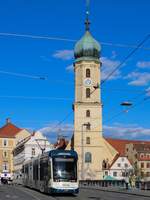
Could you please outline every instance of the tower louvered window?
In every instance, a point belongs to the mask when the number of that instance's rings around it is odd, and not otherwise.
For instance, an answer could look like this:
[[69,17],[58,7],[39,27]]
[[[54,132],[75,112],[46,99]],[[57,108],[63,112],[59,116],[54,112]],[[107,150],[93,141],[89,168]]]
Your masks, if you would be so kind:
[[90,88],[86,88],[86,98],[90,98]]
[[90,69],[86,69],[86,78],[90,78],[91,74],[90,73]]
[[90,110],[86,110],[86,117],[90,117]]

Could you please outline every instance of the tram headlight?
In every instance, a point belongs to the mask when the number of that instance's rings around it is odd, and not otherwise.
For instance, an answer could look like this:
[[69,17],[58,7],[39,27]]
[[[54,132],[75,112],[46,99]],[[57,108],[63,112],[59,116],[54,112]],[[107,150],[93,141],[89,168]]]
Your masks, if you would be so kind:
[[57,173],[60,177],[62,174],[61,170],[58,170]]

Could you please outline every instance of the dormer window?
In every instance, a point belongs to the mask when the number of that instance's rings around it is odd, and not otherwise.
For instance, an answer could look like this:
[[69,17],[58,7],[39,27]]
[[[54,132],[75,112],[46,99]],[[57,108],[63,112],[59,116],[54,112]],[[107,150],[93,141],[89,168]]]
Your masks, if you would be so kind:
[[8,142],[7,144],[7,139],[4,139],[3,141],[3,145],[6,146],[7,146]]

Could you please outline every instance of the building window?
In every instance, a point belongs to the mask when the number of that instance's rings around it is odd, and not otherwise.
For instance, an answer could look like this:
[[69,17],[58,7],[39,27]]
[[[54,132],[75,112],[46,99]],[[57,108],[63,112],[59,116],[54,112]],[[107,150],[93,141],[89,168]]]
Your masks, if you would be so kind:
[[140,157],[143,158],[144,156],[145,155],[141,154]]
[[141,175],[142,179],[144,176],[144,172],[142,170]]
[[85,155],[85,163],[91,163],[92,160],[92,156],[90,152],[86,152]]
[[113,176],[116,177],[117,176],[117,172],[113,172]]
[[144,168],[144,163],[142,161],[141,165],[141,168]]
[[105,176],[108,176],[108,171],[105,171]]
[[90,69],[86,69],[86,78],[90,78]]
[[150,163],[147,163],[147,168],[150,168]]
[[122,172],[122,177],[125,177],[126,175],[126,173],[124,172]]
[[36,155],[35,154],[35,148],[32,148],[32,156]]
[[125,168],[128,168],[128,164],[126,163],[124,164]]
[[116,165],[119,167],[121,167],[121,164],[119,163]]
[[89,123],[86,124],[86,129],[87,131],[91,130],[91,124]]
[[90,88],[86,88],[86,98],[90,98]]
[[90,110],[86,110],[86,117],[90,117]]
[[90,137],[86,137],[86,144],[90,144]]
[[147,172],[146,175],[146,177],[150,177],[150,172]]
[[4,139],[3,144],[5,146],[7,146],[8,142],[7,143],[7,139]]
[[3,157],[6,158],[7,156],[7,151],[4,151],[3,153]]
[[5,162],[3,164],[3,169],[4,171],[8,170],[8,164],[9,163]]

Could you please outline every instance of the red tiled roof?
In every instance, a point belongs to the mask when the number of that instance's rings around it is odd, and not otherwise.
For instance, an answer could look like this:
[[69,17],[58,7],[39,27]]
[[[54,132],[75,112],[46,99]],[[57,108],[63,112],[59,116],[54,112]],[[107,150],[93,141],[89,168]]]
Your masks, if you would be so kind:
[[15,137],[15,136],[18,132],[22,130],[23,129],[21,129],[17,127],[13,124],[12,123],[8,123],[1,128],[0,129],[0,136],[1,138],[6,137],[7,138],[11,138]]
[[126,144],[131,144],[129,143],[138,144],[150,144],[150,141],[146,141],[134,140],[129,140],[117,139],[109,138],[105,138],[106,141],[117,150],[120,155],[124,156],[125,154],[125,148]]

